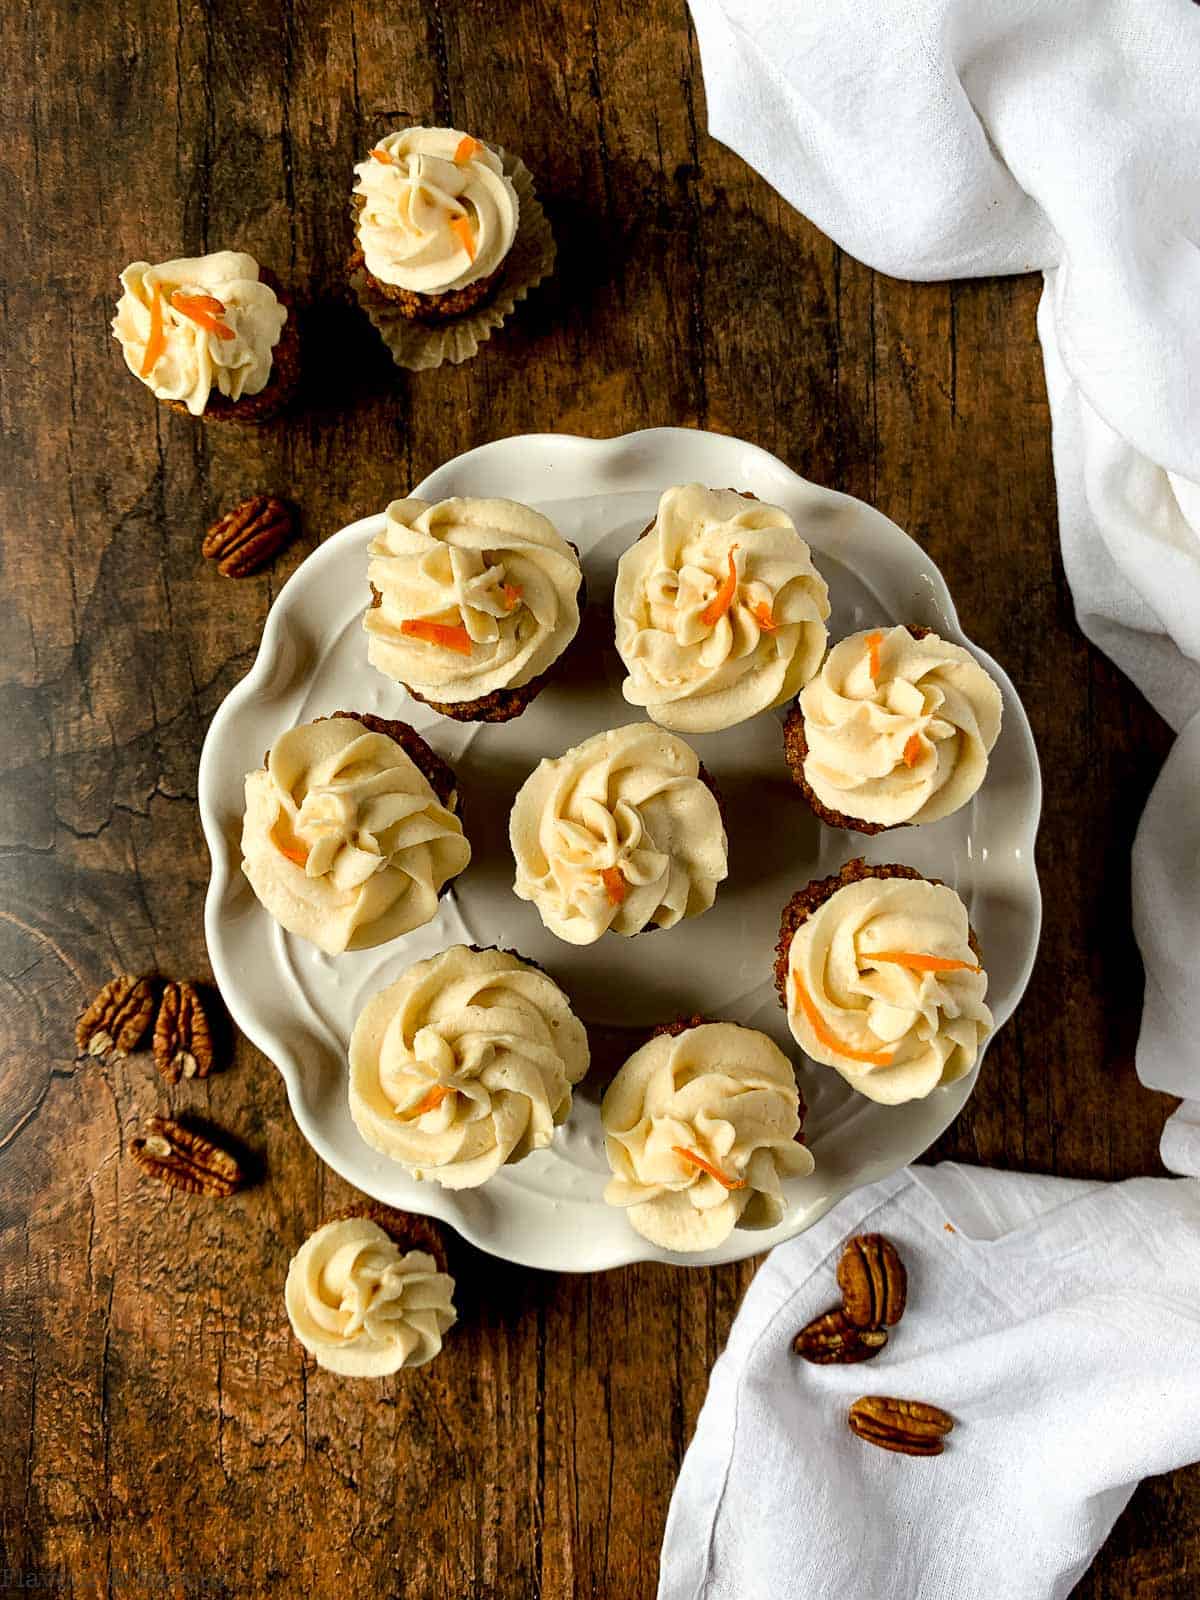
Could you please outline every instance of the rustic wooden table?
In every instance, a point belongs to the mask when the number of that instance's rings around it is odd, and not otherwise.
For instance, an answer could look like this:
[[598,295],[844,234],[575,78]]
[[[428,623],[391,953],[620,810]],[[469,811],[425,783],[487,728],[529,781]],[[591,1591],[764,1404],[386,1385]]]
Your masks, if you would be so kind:
[[[274,592],[316,542],[472,444],[533,429],[605,435],[654,424],[697,424],[754,439],[806,475],[874,502],[925,544],[946,575],[968,632],[1007,665],[1033,718],[1047,783],[1040,855],[1047,911],[1041,959],[1020,1013],[994,1044],[974,1099],[935,1155],[1099,1179],[1154,1172],[1167,1101],[1140,1088],[1132,1067],[1142,977],[1129,931],[1127,864],[1136,818],[1168,743],[1165,727],[1075,628],[1060,557],[1032,278],[920,287],[883,279],[845,256],[707,135],[698,56],[682,0],[611,1],[183,0],[176,6],[48,1],[8,12],[4,81],[3,663],[0,900],[0,1504],[5,1594],[190,1595],[589,1596],[641,1600],[652,1593],[667,1500],[715,1358],[754,1268],[633,1268],[594,1278],[548,1277],[459,1251],[461,1325],[433,1368],[365,1388],[306,1368],[282,1315],[285,1262],[305,1233],[352,1198],[299,1137],[272,1065],[245,1045],[221,1075],[168,1091],[141,1057],[113,1067],[72,1061],[74,1014],[116,970],[205,973],[201,912],[208,867],[195,804],[197,756],[209,717],[249,666]],[[450,123],[498,139],[526,156],[561,244],[558,274],[471,364],[413,377],[397,372],[344,290],[349,169],[379,133],[411,119]],[[209,429],[170,415],[128,376],[108,332],[118,272],[127,262],[231,245],[268,261],[306,299],[307,389],[291,417],[258,431]],[[1200,1470],[1144,1484],[1079,1595],[1194,1597],[1200,1578]],[[121,1152],[142,1117],[163,1108],[194,1110],[235,1131],[264,1158],[266,1180],[228,1203],[189,1202],[143,1180]],[[258,489],[290,494],[304,506],[305,537],[266,577],[231,583],[199,559],[199,535],[227,505]]]

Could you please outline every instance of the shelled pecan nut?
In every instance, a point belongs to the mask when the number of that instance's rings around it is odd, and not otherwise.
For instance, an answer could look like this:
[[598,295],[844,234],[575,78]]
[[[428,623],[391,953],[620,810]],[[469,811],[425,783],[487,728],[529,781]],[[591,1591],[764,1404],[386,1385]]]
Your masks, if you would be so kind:
[[150,1025],[154,1010],[154,989],[150,978],[124,974],[109,980],[78,1019],[76,1027],[77,1054],[105,1057],[111,1054],[121,1059],[137,1047]]
[[854,1402],[848,1413],[848,1425],[857,1436],[883,1449],[911,1455],[940,1455],[944,1448],[944,1437],[953,1429],[954,1423],[950,1415],[938,1407],[925,1402],[880,1396],[865,1396]]
[[884,1329],[865,1329],[854,1326],[840,1308],[831,1310],[814,1319],[795,1336],[792,1349],[806,1360],[818,1364],[851,1364],[873,1359],[886,1344],[888,1336]]
[[294,511],[287,503],[273,496],[257,495],[242,502],[212,526],[203,541],[202,552],[205,557],[216,562],[221,573],[232,578],[247,577],[267,564],[287,546],[296,532]]
[[175,1188],[188,1193],[223,1198],[230,1196],[243,1186],[245,1178],[241,1165],[232,1154],[202,1135],[169,1119],[155,1116],[147,1122],[142,1133],[130,1141],[129,1154],[147,1174]]
[[877,1233],[853,1237],[845,1247],[837,1268],[837,1282],[842,1292],[844,1313],[849,1320],[860,1328],[876,1328],[897,1323],[905,1310],[907,1290],[907,1274],[898,1252],[888,1239]]
[[213,1067],[213,1045],[208,1019],[198,991],[191,982],[170,982],[165,985],[154,1030],[153,1047],[155,1062],[160,1074],[171,1084],[179,1083],[180,1078],[206,1078]]

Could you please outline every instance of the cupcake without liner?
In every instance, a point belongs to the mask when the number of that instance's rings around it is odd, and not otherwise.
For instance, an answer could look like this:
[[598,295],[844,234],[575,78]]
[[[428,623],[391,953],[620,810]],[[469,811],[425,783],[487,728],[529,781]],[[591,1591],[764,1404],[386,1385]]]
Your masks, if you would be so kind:
[[793,778],[817,816],[830,825],[873,835],[893,827],[931,823],[960,810],[981,787],[1001,727],[1002,697],[997,684],[969,651],[920,626],[910,624],[857,632],[833,646],[819,672],[804,688],[784,724],[785,753]]
[[578,553],[543,515],[517,502],[498,498],[455,497],[435,503],[410,498],[389,504],[383,529],[369,544],[367,574],[372,598],[363,618],[370,664],[441,714],[460,721],[504,722],[521,714],[549,680],[557,664],[578,633],[586,592]]
[[283,927],[331,955],[380,945],[431,921],[444,888],[470,863],[471,851],[459,818],[456,782],[452,771],[411,726],[363,714],[343,712],[290,729],[276,740],[261,769],[247,775],[241,867],[261,904]]
[[837,876],[812,882],[793,896],[784,910],[776,955],[775,982],[793,1037],[812,1060],[835,1069],[854,1089],[880,1104],[898,1104],[922,1097],[969,1074],[994,1023],[985,1002],[987,979],[978,942],[961,899],[953,889],[902,864],[869,865],[860,858],[848,862]]
[[276,415],[290,400],[298,384],[300,368],[299,342],[295,317],[277,280],[246,253],[222,251],[195,258],[182,258],[155,265],[142,261],[131,264],[119,275],[123,289],[111,327],[130,371],[172,410],[210,421],[261,423]]

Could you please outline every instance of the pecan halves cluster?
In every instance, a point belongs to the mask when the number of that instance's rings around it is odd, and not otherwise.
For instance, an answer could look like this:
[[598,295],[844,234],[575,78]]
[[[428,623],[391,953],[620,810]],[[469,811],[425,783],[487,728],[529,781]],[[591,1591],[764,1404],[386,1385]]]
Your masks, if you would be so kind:
[[142,1132],[131,1140],[128,1153],[140,1168],[153,1178],[186,1193],[227,1199],[245,1184],[245,1173],[237,1158],[226,1149],[196,1131],[164,1117],[149,1118]]
[[141,1045],[153,1022],[153,1055],[159,1071],[165,1080],[175,1085],[182,1078],[206,1078],[215,1064],[212,1030],[198,987],[189,981],[164,983],[159,999],[158,980],[151,976],[136,977],[126,973],[107,982],[80,1017],[76,1026],[77,1055],[122,1060]]
[[167,982],[164,988],[153,1037],[153,1050],[156,1066],[164,1079],[173,1084],[184,1078],[206,1078],[212,1069],[214,1056],[210,1025],[199,993],[193,983],[185,982]]
[[296,527],[295,512],[288,503],[274,496],[256,495],[240,503],[211,526],[202,544],[202,555],[215,562],[223,575],[237,579],[250,576],[272,561],[292,540]]
[[79,1018],[76,1027],[77,1055],[122,1059],[137,1048],[149,1028],[154,1015],[155,995],[151,979],[124,973],[107,982]]
[[885,1329],[860,1328],[850,1321],[841,1308],[835,1308],[816,1318],[797,1334],[793,1343],[794,1350],[808,1361],[818,1364],[850,1364],[870,1360],[886,1345],[888,1336]]
[[849,1411],[848,1424],[857,1436],[881,1448],[898,1453],[921,1456],[940,1455],[944,1449],[944,1437],[954,1428],[953,1418],[939,1407],[925,1402],[881,1396],[865,1396],[854,1402]]
[[904,1311],[907,1297],[907,1272],[892,1242],[877,1233],[853,1237],[844,1248],[836,1273],[843,1304],[815,1319],[796,1335],[792,1348],[805,1359],[820,1364],[847,1364],[869,1360],[887,1345],[887,1328],[896,1325]]

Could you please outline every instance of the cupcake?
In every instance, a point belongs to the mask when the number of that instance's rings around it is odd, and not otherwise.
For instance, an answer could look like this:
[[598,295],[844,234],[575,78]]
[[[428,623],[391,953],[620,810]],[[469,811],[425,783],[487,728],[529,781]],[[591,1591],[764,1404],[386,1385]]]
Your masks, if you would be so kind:
[[520,211],[518,194],[497,153],[477,139],[456,129],[416,127],[387,134],[355,168],[355,250],[351,271],[363,271],[370,289],[393,304],[405,318],[441,323],[461,317],[487,301],[494,292],[517,234]]
[[727,840],[716,789],[690,745],[651,724],[643,723],[601,732],[556,758],[542,760],[518,792],[510,818],[510,840],[516,864],[515,894],[533,903],[546,927],[565,942],[590,945],[608,929],[628,937],[702,914],[714,903],[717,885],[727,877]]
[[466,868],[472,854],[459,819],[454,774],[410,726],[366,715],[344,712],[294,728],[277,739],[260,770],[248,774],[242,840],[243,870],[261,904],[283,927],[331,955],[376,946],[430,922],[444,886]]
[[742,1026],[693,1018],[661,1029],[625,1062],[608,1088],[600,1108],[606,1151],[613,1175],[604,1192],[607,1203],[625,1208],[636,1232],[663,1248],[681,1252],[710,1249],[724,1242],[735,1226],[770,1229],[781,1221],[787,1208],[781,1181],[813,1172],[813,1157],[800,1141],[804,1109],[791,1063],[766,1034]]
[[350,1216],[326,1223],[309,1237],[291,1261],[285,1285],[285,1305],[294,1335],[320,1366],[338,1374],[356,1377],[383,1377],[404,1368],[424,1365],[441,1351],[443,1336],[458,1318],[453,1302],[454,1282],[434,1253],[422,1248],[403,1251],[383,1225],[370,1216]]
[[543,688],[550,673],[578,631],[584,594],[582,570],[577,552],[542,514],[511,500],[457,497],[432,504],[416,499],[394,501],[387,509],[385,527],[369,544],[368,574],[372,599],[364,617],[370,663],[439,713],[461,721],[504,722],[520,714]]
[[349,1047],[349,1105],[357,1129],[369,1146],[403,1165],[417,1179],[431,1179],[450,1189],[477,1188],[500,1168],[550,1144],[555,1127],[569,1114],[574,1088],[590,1064],[587,1035],[564,993],[545,973],[512,952],[457,945],[409,968],[400,979],[370,999],[354,1024]]
[[818,817],[832,826],[873,834],[891,827],[937,821],[962,807],[979,789],[1001,726],[1002,700],[998,686],[970,652],[924,628],[904,625],[859,632],[836,644],[785,720],[785,753],[794,779]]
[[614,594],[616,645],[628,675],[622,686],[625,699],[667,728],[687,734],[727,729],[792,698],[816,672],[825,649],[830,608],[826,584],[813,565],[809,548],[786,511],[729,489],[711,489],[695,484],[665,490],[654,522],[620,559]]
[[970,1073],[994,1022],[985,1002],[987,979],[965,906],[954,890],[901,864],[870,866],[860,858],[845,864],[838,876],[811,883],[793,897],[784,910],[775,971],[776,987],[794,1038],[809,1057],[838,1071],[853,1088],[880,1104],[898,1104],[923,1096]]
[[154,265],[135,261],[119,275],[123,288],[112,327],[129,369],[174,411],[217,421],[262,422],[275,415],[290,400],[299,378],[299,344],[295,321],[277,281],[245,253],[222,251],[195,258],[180,259]]

